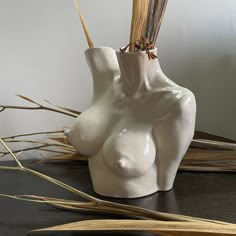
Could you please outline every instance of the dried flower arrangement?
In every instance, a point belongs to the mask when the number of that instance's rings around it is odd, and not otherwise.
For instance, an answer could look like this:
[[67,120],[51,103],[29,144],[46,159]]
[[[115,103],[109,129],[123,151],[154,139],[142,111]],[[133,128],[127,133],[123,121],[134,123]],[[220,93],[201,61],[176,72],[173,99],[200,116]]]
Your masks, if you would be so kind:
[[[39,196],[25,195],[16,196],[0,194],[1,198],[10,198],[19,200],[46,204],[68,210],[104,212],[115,214],[122,214],[140,219],[124,220],[92,220],[72,223],[44,229],[36,230],[36,232],[51,231],[83,231],[94,230],[133,231],[131,230],[150,232],[160,235],[218,235],[236,235],[236,225],[228,223],[173,214],[157,212],[141,208],[98,199],[59,181],[34,170],[24,166],[18,157],[22,152],[33,150],[43,151],[56,154],[37,161],[41,162],[76,161],[87,161],[88,157],[82,156],[68,143],[66,138],[63,133],[63,129],[58,131],[40,132],[27,134],[23,134],[0,138],[1,144],[5,147],[6,151],[1,152],[1,156],[10,155],[16,163],[16,167],[0,166],[0,170],[8,170],[21,171],[38,177],[69,191],[82,198],[86,201],[74,201],[63,199],[51,198]],[[167,0],[133,0],[133,11],[131,28],[130,41],[127,47],[121,49],[121,53],[125,53],[128,48],[130,52],[140,51],[146,51],[149,59],[155,59],[157,56],[152,53],[162,21],[167,3]],[[192,142],[191,146],[180,166],[179,170],[204,171],[236,171],[236,143],[227,140],[219,141],[217,136],[211,139],[195,138]],[[68,108],[55,105],[45,100],[47,106],[21,95],[16,95],[34,105],[29,107],[0,105],[1,112],[7,109],[45,110],[54,112],[73,117],[79,116],[80,112]],[[80,11],[78,3],[74,0],[75,5],[81,20],[89,48],[93,48],[94,46],[87,27]],[[7,143],[24,143],[35,144],[36,146],[13,151],[8,147]],[[47,135],[50,139],[46,141],[33,140],[24,138],[38,135]]]

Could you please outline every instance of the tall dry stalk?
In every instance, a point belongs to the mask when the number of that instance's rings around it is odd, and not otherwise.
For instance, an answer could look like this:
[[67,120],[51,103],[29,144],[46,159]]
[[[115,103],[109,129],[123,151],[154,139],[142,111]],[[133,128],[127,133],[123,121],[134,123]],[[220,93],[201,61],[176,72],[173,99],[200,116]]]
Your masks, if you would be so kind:
[[149,41],[154,43],[155,45],[157,38],[158,34],[160,30],[166,8],[168,0],[149,0],[148,15],[147,23],[145,31],[145,38]]
[[134,51],[134,45],[131,44],[137,41],[141,39],[144,34],[145,30],[148,13],[148,6],[149,0],[133,0],[132,20],[131,24],[130,41],[131,46],[130,44],[129,50],[130,52]]
[[94,48],[94,45],[91,38],[90,34],[88,30],[88,28],[81,13],[79,5],[77,1],[78,0],[74,0],[74,3],[77,10],[77,12],[80,18],[83,29],[86,37],[89,48]]

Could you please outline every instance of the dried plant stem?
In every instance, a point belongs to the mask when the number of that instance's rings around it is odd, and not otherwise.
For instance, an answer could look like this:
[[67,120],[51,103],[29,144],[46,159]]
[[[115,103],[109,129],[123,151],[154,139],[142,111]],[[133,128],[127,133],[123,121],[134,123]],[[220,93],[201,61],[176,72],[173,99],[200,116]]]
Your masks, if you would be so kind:
[[201,219],[199,218],[186,216],[174,214],[172,213],[166,213],[158,212],[150,210],[145,209],[138,207],[122,204],[106,201],[101,201],[100,204],[100,206],[104,206],[114,208],[114,207],[118,209],[127,210],[136,213],[145,215],[145,217],[152,219],[168,221],[173,221],[192,222],[200,222],[198,221],[205,222],[214,223],[227,224],[228,226],[228,223],[218,221],[214,221],[205,219]]
[[113,214],[117,214],[122,215],[120,214],[134,218],[139,217],[137,218],[145,219],[149,219],[149,218],[142,214],[140,214],[132,212],[126,210],[110,208],[106,207],[99,207],[95,206],[83,207],[71,206],[60,204],[49,204],[57,208],[64,209],[64,210],[77,211],[82,211],[97,212]]
[[29,173],[36,176],[48,181],[65,189],[77,195],[93,202],[97,200],[97,199],[83,192],[72,187],[57,180],[53,178],[36,171],[33,170],[29,168],[24,167],[21,163],[17,158],[16,156],[9,148],[4,142],[1,138],[0,141],[4,147],[8,150],[11,155],[16,162],[19,168],[18,169],[18,170]]
[[191,144],[192,147],[195,147],[209,149],[219,149],[228,150],[232,150],[236,151],[236,144],[234,143],[225,142],[209,140],[199,139],[193,139],[192,143]]
[[56,162],[60,161],[58,162],[65,161],[78,161],[82,162],[80,161],[86,162],[88,161],[88,157],[80,155],[81,154],[75,153],[69,153],[71,154],[56,155],[58,156],[43,157],[45,158],[38,160],[32,162],[35,163],[42,163],[47,162],[45,163],[52,162]]
[[152,26],[153,15],[155,0],[149,0],[148,12],[146,25],[145,34],[146,35],[144,35],[146,39],[150,39],[150,37]]
[[154,39],[151,41],[156,42],[158,34],[160,30],[161,25],[164,17],[164,15],[166,8],[168,0],[164,0],[162,1],[161,2],[160,13],[158,15],[158,20],[159,20],[156,31],[155,30]]
[[44,101],[53,106],[59,109],[67,111],[76,115],[80,115],[81,113],[82,112],[73,109],[61,106],[56,105],[53,103],[49,101],[44,99]]
[[36,171],[33,170],[25,167],[21,165],[22,166],[16,167],[12,167],[0,166],[0,169],[5,170],[19,170],[24,172],[29,173],[35,176],[40,177],[40,178],[50,182],[67,190],[83,198],[92,202],[95,202],[96,200],[97,199],[85,193],[80,191],[81,190],[76,189],[53,178]]
[[30,140],[15,140],[17,139],[9,140],[9,139],[4,141],[7,143],[27,143],[36,144],[40,144],[47,147],[52,147],[63,148],[65,150],[75,152],[75,149],[70,145],[59,143],[49,143],[40,141]]
[[146,23],[147,19],[148,7],[149,0],[133,0],[133,5],[132,18],[131,25],[130,40],[130,44],[129,51],[132,52],[134,51],[134,47],[133,43],[137,42],[136,41],[141,39],[144,34]]
[[[12,167],[0,166],[0,169],[7,170],[19,170],[33,175],[52,183],[65,189],[77,195],[90,202],[92,206],[94,205],[101,210],[106,209],[110,211],[114,210],[117,214],[121,209],[121,213],[128,212],[132,215],[137,216],[144,216],[147,218],[159,220],[171,221],[194,222],[202,222],[217,223],[213,221],[191,217],[178,215],[174,214],[162,213],[145,209],[138,207],[122,204],[101,200],[85,193],[66,184],[53,178],[31,169],[23,166],[11,150],[7,146],[1,138],[0,140],[3,145],[9,152],[19,167]],[[217,222],[219,223],[224,225],[228,223],[222,222]],[[82,208],[82,205],[78,206]],[[70,202],[73,203],[74,201]],[[65,206],[64,202],[63,203]]]
[[15,167],[5,166],[0,166],[0,170],[19,170],[19,167]]
[[13,135],[15,136],[2,137],[2,141],[3,139],[4,141],[8,139],[14,139],[16,138],[29,136],[40,135],[55,134],[63,134],[64,130],[57,130],[59,131],[55,131],[41,132],[29,133],[25,134]]
[[0,105],[0,112],[1,112],[7,109],[17,109],[34,110],[45,110],[55,112],[66,115],[73,117],[78,117],[78,113],[75,113],[73,112],[69,109],[63,108],[56,106],[56,108],[52,108],[47,106],[45,106],[37,102],[36,102],[30,98],[27,97],[22,95],[17,94],[16,96],[26,101],[35,104],[33,105],[37,105],[35,107],[17,106]]
[[78,0],[74,0],[74,3],[78,14],[80,18],[83,29],[86,37],[89,48],[94,48],[94,44],[93,43],[89,32],[87,26],[81,13],[79,5],[77,1]]
[[41,105],[36,107],[19,106],[12,106],[4,105],[0,105],[0,110],[1,108],[0,112],[1,112],[7,109],[12,109],[29,110],[45,110],[54,112],[69,116],[73,117],[77,117],[78,115],[72,113],[67,111],[64,111],[60,109],[52,108]]
[[[71,152],[67,151],[51,150],[47,148],[52,146],[48,144],[44,144],[46,145],[42,145],[35,147],[25,148],[12,151],[12,153],[27,152],[25,151],[39,150],[49,152],[61,154],[71,154]],[[0,152],[2,158],[3,157],[7,155],[11,153],[7,152],[2,152],[4,151]]]
[[148,13],[148,17],[146,26],[145,35],[146,39],[155,44],[157,39],[158,34],[160,30],[166,8],[168,0],[150,0],[149,3]]
[[16,196],[5,194],[0,194],[0,197],[3,198],[8,198],[18,200],[29,202],[49,204],[54,205],[58,204],[59,205],[61,204],[66,206],[69,205],[69,206],[86,207],[94,206],[95,204],[96,203],[90,202],[83,202],[69,201],[61,199],[60,201],[60,199],[42,200],[32,199],[27,197],[27,194],[25,197],[24,195],[20,196]]
[[20,162],[10,149],[4,142],[1,138],[0,140],[1,144],[5,147],[8,152],[9,152],[16,162],[19,168],[23,168],[22,164]]
[[30,195],[22,195],[18,196],[6,195],[2,195],[2,197],[16,198],[16,197],[21,199],[19,200],[29,199],[33,202],[40,203],[46,203],[51,205],[55,207],[60,207],[58,208],[64,209],[78,211],[82,210],[85,211],[87,210],[92,211],[96,211],[117,214],[122,214],[129,215],[135,217],[140,217],[148,219],[148,217],[143,214],[139,213],[135,213],[131,211],[121,209],[117,209],[113,208],[100,206],[93,202],[85,203],[80,203],[82,202],[68,200],[62,199],[44,197],[40,196]]
[[64,183],[53,178],[38,172],[28,168],[24,168],[23,171],[39,177],[57,185],[83,198],[90,201],[95,202],[97,201],[97,199],[83,192]]

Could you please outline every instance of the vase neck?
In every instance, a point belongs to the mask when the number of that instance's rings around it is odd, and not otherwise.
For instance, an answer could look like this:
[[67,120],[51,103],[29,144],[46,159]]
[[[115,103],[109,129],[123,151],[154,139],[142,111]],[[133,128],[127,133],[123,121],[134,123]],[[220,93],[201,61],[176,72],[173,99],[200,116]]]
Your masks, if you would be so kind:
[[106,91],[109,86],[111,86],[111,85],[115,78],[117,78],[120,76],[120,72],[118,63],[115,51],[114,49],[107,47],[102,47],[100,48],[95,48],[89,49],[85,51],[85,56],[91,72],[93,79],[93,100],[95,100]]
[[[163,73],[160,66],[158,59],[153,59],[149,60],[147,53],[143,51],[138,52],[128,53],[123,53],[117,52],[117,56],[121,73],[121,78],[120,80],[122,84],[122,88],[124,93],[128,96],[132,96],[134,94],[138,92],[143,92],[151,90],[154,88],[159,88],[169,85],[170,81]],[[157,51],[156,49],[152,51],[156,55]]]

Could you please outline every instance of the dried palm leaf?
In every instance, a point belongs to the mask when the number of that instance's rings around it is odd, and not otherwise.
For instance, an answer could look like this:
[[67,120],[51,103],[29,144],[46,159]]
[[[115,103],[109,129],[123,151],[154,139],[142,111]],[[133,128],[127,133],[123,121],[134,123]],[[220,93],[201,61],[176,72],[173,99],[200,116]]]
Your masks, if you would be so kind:
[[87,220],[78,222],[61,225],[43,229],[36,230],[32,232],[39,232],[66,231],[123,231],[127,232],[134,231],[141,231],[153,233],[165,236],[171,236],[184,235],[182,236],[199,235],[219,236],[226,235],[236,235],[236,225],[223,225],[203,222],[199,223],[183,222],[169,222],[146,220]]
[[131,22],[130,45],[129,50],[130,52],[134,51],[134,47],[133,43],[137,42],[136,41],[141,39],[144,34],[146,25],[147,16],[148,10],[148,6],[149,0],[133,0],[132,20]]

